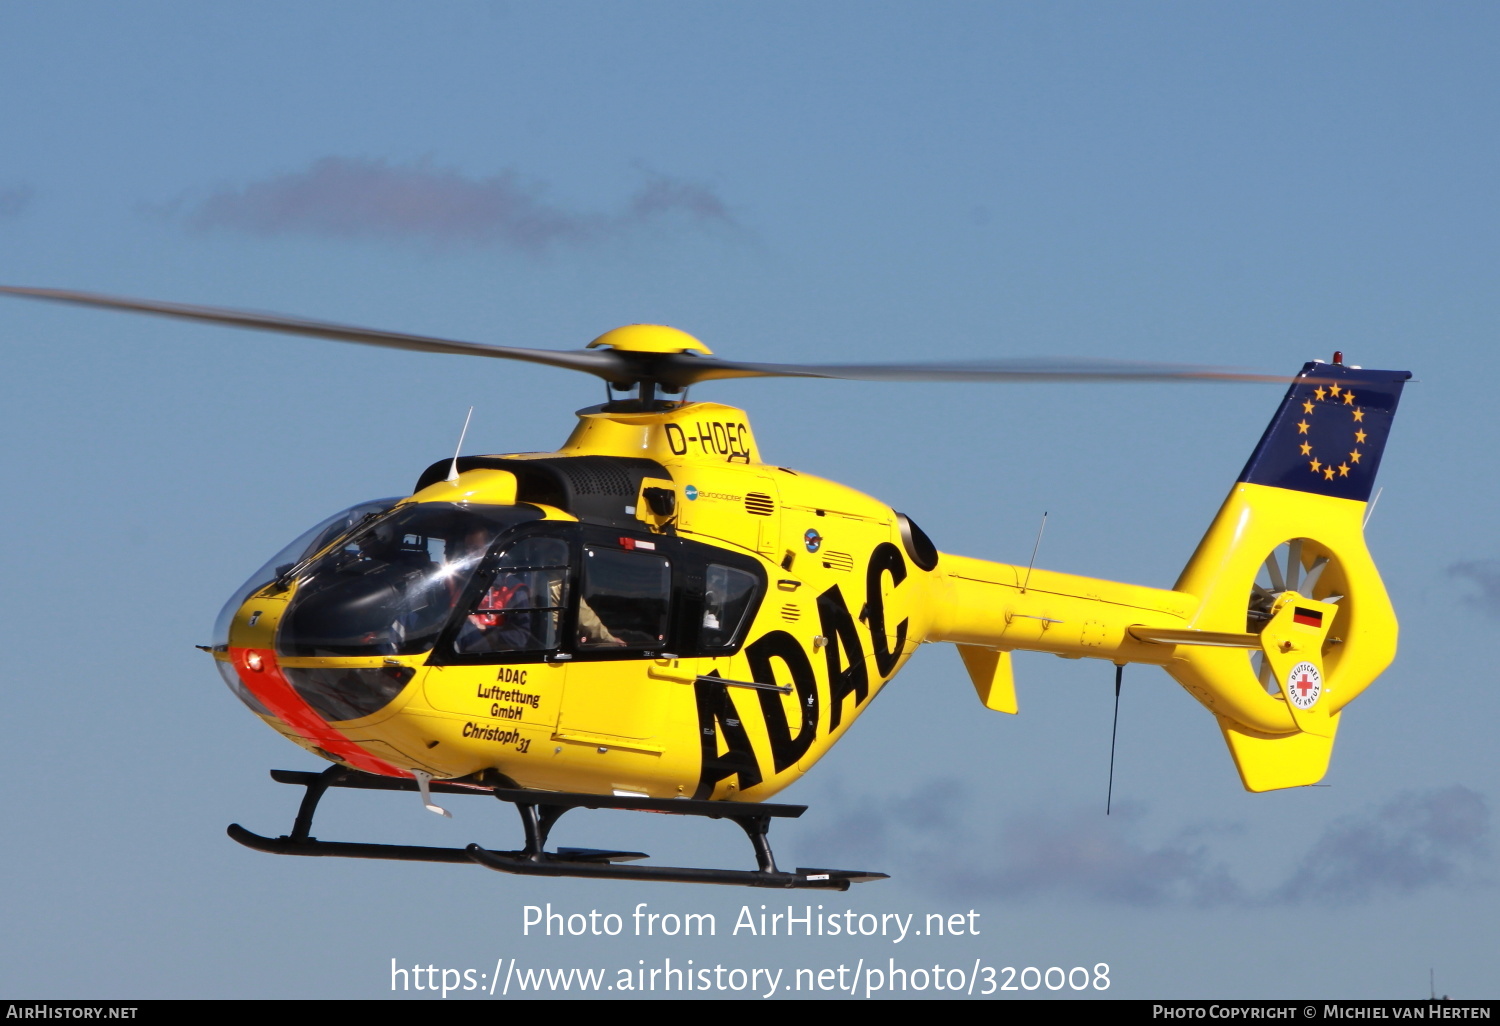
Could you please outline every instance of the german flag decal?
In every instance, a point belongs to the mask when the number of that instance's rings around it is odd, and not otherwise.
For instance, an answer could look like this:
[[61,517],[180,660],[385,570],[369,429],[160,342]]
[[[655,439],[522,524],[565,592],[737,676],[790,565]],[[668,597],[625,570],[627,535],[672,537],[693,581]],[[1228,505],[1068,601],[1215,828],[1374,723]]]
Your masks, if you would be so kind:
[[1321,611],[1300,607],[1294,607],[1294,622],[1300,624],[1312,627],[1322,627],[1322,615]]

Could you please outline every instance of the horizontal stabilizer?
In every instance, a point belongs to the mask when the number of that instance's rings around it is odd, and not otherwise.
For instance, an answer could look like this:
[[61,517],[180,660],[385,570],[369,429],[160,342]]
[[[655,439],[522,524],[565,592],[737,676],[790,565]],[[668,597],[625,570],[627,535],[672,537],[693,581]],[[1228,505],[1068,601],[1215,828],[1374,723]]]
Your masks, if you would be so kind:
[[1190,629],[1176,629],[1135,626],[1128,629],[1128,633],[1137,640],[1150,643],[1250,649],[1260,649],[1262,644],[1260,635],[1247,633],[1221,632]]

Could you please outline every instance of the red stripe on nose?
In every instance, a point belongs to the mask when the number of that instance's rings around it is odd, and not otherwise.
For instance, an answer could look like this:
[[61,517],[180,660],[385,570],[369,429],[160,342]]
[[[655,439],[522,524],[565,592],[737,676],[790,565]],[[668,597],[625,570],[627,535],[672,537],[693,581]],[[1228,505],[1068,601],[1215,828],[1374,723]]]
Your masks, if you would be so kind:
[[341,758],[356,769],[379,775],[409,777],[409,773],[373,756],[329,726],[296,692],[280,669],[274,651],[265,649],[230,648],[231,661],[243,683],[269,711],[298,734],[309,739],[326,751]]

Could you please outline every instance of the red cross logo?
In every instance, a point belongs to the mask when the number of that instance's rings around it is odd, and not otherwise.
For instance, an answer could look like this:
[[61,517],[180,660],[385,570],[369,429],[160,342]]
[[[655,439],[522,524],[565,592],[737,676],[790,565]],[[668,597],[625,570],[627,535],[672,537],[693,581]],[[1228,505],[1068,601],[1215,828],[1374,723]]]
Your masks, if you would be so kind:
[[1318,700],[1321,690],[1321,675],[1316,665],[1309,662],[1299,662],[1292,670],[1287,680],[1286,685],[1291,701],[1300,709],[1310,709]]

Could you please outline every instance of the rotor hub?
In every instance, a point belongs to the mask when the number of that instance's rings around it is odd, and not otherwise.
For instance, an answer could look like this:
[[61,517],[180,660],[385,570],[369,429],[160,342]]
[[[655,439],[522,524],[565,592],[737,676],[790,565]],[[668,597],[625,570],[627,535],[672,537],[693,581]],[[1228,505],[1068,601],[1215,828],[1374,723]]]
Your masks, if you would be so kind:
[[712,355],[711,350],[699,340],[683,331],[668,326],[647,324],[633,324],[613,329],[600,336],[588,344],[587,348],[609,348],[623,352],[667,354],[693,353],[703,355]]

